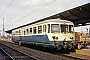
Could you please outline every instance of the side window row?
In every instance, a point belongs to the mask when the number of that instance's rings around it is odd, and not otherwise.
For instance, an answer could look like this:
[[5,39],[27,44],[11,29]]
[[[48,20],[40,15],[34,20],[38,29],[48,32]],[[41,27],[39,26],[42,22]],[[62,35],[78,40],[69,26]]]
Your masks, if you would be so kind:
[[40,25],[40,26],[29,28],[26,29],[13,32],[12,35],[19,35],[24,34],[22,35],[33,34],[38,34],[36,33],[41,34],[42,32],[46,32],[46,25]]

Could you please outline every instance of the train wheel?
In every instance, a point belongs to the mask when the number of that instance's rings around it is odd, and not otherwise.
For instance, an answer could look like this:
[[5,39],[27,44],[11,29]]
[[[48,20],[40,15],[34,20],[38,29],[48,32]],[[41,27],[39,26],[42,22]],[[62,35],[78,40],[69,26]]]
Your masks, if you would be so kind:
[[59,44],[58,50],[62,50],[62,46],[60,45]]
[[17,45],[19,45],[19,42],[13,42]]
[[21,42],[20,40],[18,44],[21,46]]
[[71,50],[71,52],[75,52],[77,50],[73,47]]

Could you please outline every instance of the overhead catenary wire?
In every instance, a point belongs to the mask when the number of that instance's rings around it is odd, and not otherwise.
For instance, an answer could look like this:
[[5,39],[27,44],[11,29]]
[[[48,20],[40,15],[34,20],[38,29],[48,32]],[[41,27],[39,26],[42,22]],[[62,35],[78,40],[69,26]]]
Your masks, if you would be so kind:
[[31,14],[45,7],[49,5],[55,1],[57,0],[51,0],[49,1],[36,9],[28,14],[19,19],[12,23],[11,24],[15,23],[25,18]]
[[[16,14],[6,13],[4,14],[8,14],[14,16],[25,17],[22,15]],[[30,18],[38,18],[36,17],[27,17]],[[1,10],[0,12],[2,12]]]
[[[24,16],[16,14],[6,13],[4,14],[7,14],[15,16],[24,17]],[[12,23],[12,18],[10,16],[9,20],[10,19],[9,23]],[[27,17],[29,18],[38,19],[37,17]],[[5,24],[5,27],[9,25],[10,28],[10,24]],[[0,25],[2,25],[1,23]],[[13,26],[13,25],[12,24],[12,26]]]
[[[32,1],[32,0],[27,0],[29,1],[28,5],[25,5],[25,6],[18,11],[19,12],[23,11],[27,6],[29,6],[29,4],[33,4],[29,2]],[[33,0],[34,1],[36,0]]]
[[[7,14],[15,16],[24,17],[23,15],[14,14],[8,13]],[[30,18],[37,18],[35,17],[27,17]]]
[[[15,16],[23,17],[25,16],[17,14],[5,13],[6,14],[12,15]],[[27,5],[26,5],[17,12],[20,12],[26,8],[28,6],[29,6],[29,4]],[[36,19],[38,17],[29,17],[27,18],[32,18]],[[0,6],[4,3],[2,2]],[[4,12],[2,11],[0,11],[0,12]],[[30,1],[28,0],[29,2],[30,3]],[[4,1],[5,0],[3,0],[3,1]]]
[[9,7],[13,1],[14,0],[11,0],[11,1],[5,10],[1,15],[0,18],[1,18]]
[[[26,17],[27,17],[31,14],[45,7],[49,5],[56,0],[51,0],[47,2],[33,11],[28,14],[24,16],[21,17],[23,18],[16,20],[18,21],[12,22],[8,22],[12,24],[9,24],[9,27],[14,26],[14,23],[16,23],[21,20],[25,18]],[[14,13],[13,15],[15,15]],[[16,16],[18,16],[17,14]],[[21,15],[20,14],[20,16],[21,16]],[[6,26],[7,26],[7,25],[6,24]]]

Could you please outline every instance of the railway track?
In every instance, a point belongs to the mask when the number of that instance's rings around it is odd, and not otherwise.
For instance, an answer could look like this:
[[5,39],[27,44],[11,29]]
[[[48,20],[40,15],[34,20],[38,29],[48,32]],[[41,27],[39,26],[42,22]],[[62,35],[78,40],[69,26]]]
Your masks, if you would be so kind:
[[13,49],[11,49],[11,48],[6,46],[2,44],[0,44],[0,50],[2,51],[2,55],[3,54],[5,59],[8,60],[30,60],[28,59],[33,60],[37,60],[33,58],[22,53]]
[[[4,41],[0,41],[0,43],[6,46],[8,46],[8,47],[18,51],[28,56],[30,56],[38,60],[84,60],[84,59],[73,57],[65,55],[58,55],[45,52],[44,52],[37,50],[25,47],[16,45],[14,44],[9,43]],[[24,60],[26,60],[25,58]]]
[[4,49],[0,47],[0,49],[5,59],[10,60],[15,60],[11,55],[7,53]]

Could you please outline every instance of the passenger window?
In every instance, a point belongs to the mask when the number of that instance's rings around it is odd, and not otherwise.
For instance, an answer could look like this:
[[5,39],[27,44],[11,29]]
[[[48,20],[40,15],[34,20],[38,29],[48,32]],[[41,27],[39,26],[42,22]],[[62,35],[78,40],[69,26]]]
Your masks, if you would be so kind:
[[30,34],[32,34],[32,28],[30,28]]
[[26,29],[27,34],[30,32],[28,31],[30,30]]
[[42,33],[42,26],[38,26],[38,33]]
[[21,36],[23,34],[23,30],[21,30]]
[[36,27],[33,27],[33,34],[36,34]]
[[24,32],[24,36],[26,34],[25,30]]
[[12,32],[12,35],[15,35],[15,32]]
[[21,31],[19,29],[19,35],[21,35]]
[[17,30],[15,34],[18,35],[18,31]]

